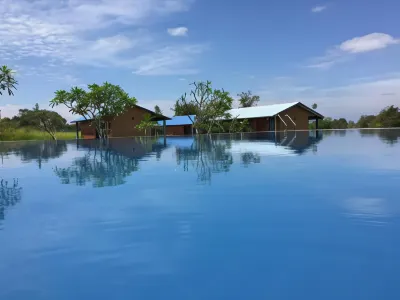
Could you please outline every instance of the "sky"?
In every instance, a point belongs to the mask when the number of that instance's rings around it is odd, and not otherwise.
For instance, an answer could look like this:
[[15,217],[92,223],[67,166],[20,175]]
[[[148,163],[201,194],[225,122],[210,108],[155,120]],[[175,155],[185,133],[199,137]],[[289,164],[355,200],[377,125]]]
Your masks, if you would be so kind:
[[[250,90],[261,98],[260,105],[300,101],[307,105],[318,104],[318,111],[326,116],[357,120],[361,114],[375,114],[388,105],[400,105],[400,2],[396,0],[338,0],[329,2],[306,0],[246,0],[35,0],[0,0],[0,63],[14,69],[19,84],[14,96],[0,95],[0,108],[2,117],[16,115],[19,108],[30,108],[36,103],[45,109],[57,90],[68,90],[74,86],[86,87],[87,84],[108,82],[119,85],[132,96],[137,97],[139,105],[152,109],[156,105],[160,106],[165,115],[171,116],[173,103],[184,93],[190,91],[190,82],[211,80],[214,88],[223,88],[233,95]],[[57,111],[69,120],[74,119],[65,107],[56,107]]]

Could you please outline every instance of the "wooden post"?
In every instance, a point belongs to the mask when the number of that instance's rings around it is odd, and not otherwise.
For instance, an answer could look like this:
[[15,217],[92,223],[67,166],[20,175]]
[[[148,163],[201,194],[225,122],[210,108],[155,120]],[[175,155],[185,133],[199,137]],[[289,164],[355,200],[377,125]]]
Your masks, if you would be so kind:
[[166,120],[163,120],[163,130],[164,142],[164,146],[166,146]]
[[79,127],[78,122],[75,122],[76,126],[76,138],[78,141],[79,137]]
[[318,116],[316,119],[316,123],[315,121],[316,125],[316,130],[318,130]]

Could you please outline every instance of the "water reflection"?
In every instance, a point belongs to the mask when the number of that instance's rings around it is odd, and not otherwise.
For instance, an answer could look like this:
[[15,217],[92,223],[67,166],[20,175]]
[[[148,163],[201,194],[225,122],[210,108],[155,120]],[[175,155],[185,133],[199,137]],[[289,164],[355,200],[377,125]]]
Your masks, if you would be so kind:
[[188,138],[172,138],[168,140],[169,146],[175,146],[176,150],[176,154],[177,164],[183,166],[184,171],[196,170],[198,176],[197,177],[200,182],[210,182],[213,173],[229,172],[232,164],[239,160],[245,168],[252,164],[257,164],[261,162],[263,156],[291,156],[302,155],[311,149],[315,153],[317,150],[317,143],[322,139],[322,135],[317,132],[306,132],[255,133],[251,133],[230,135],[222,135],[204,136]]
[[100,187],[120,185],[126,183],[125,179],[133,173],[139,170],[139,162],[147,156],[155,152],[157,157],[161,157],[161,152],[165,147],[156,141],[151,139],[136,140],[132,139],[111,139],[106,142],[95,140],[81,140],[77,142],[77,148],[84,151],[84,156],[74,158],[71,166],[66,168],[55,167],[54,172],[61,180],[62,184],[75,184],[80,186],[85,185],[91,182],[93,187]]
[[67,151],[67,141],[42,141],[38,142],[6,142],[0,143],[0,152],[1,158],[3,163],[4,158],[12,154],[20,158],[22,162],[26,163],[34,161],[37,163],[39,169],[41,169],[43,163],[47,163],[49,159],[57,158]]
[[386,200],[382,198],[356,197],[354,197],[345,200],[343,204],[348,216],[356,220],[376,225],[382,225],[388,222],[386,220],[390,215],[390,210],[387,208],[388,204]]
[[360,135],[363,137],[370,137],[377,136],[381,139],[380,140],[387,144],[392,145],[396,144],[400,138],[400,130],[394,129],[387,129],[383,130],[377,129],[362,129],[364,130],[360,130]]
[[17,179],[15,179],[11,182],[9,182],[1,178],[0,183],[0,220],[4,220],[5,216],[5,212],[7,208],[12,207],[21,201],[21,197],[22,189],[23,188],[19,187],[19,183]]
[[211,180],[212,173],[228,172],[233,162],[232,155],[229,150],[231,147],[231,140],[227,140],[221,141],[209,136],[202,136],[191,139],[193,140],[184,139],[184,142],[191,141],[190,147],[184,146],[182,147],[176,146],[176,156],[177,164],[183,166],[184,171],[189,171],[193,168],[197,173],[197,177],[200,182],[210,182]]

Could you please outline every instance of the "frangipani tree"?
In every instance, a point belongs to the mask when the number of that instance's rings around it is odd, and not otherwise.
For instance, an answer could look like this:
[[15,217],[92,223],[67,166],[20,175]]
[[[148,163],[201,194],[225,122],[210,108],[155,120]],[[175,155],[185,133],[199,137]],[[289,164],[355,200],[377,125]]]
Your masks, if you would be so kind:
[[108,137],[108,130],[106,130],[105,122],[105,118],[113,118],[125,112],[127,109],[135,106],[137,102],[135,98],[130,96],[119,86],[106,82],[102,85],[92,84],[88,86],[88,91],[78,87],[74,87],[68,92],[64,90],[60,90],[55,93],[55,98],[50,101],[51,107],[62,105],[68,107],[71,113],[82,116],[86,120],[92,120],[100,138],[103,139]]

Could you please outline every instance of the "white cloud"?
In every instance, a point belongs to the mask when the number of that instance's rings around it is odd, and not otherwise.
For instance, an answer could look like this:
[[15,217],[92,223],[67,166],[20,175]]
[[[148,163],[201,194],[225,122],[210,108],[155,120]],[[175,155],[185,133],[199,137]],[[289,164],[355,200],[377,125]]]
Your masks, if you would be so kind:
[[[125,68],[146,69],[147,65],[136,66],[148,52],[156,54],[158,59],[163,52],[167,54],[162,60],[168,60],[169,54],[162,50],[166,48],[175,48],[177,55],[184,56],[192,53],[181,50],[174,45],[160,43],[154,40],[152,33],[142,29],[148,23],[170,14],[186,11],[194,0],[75,0],[63,1],[43,0],[39,1],[23,0],[3,0],[0,9],[1,20],[0,25],[0,56],[15,61],[25,61],[31,59],[36,65],[41,63],[48,67],[54,66],[82,64],[96,66],[105,66]],[[191,57],[184,57],[179,60],[174,60],[180,65],[168,64],[173,70],[184,70],[188,67],[183,64],[191,61]],[[185,34],[183,29],[175,28],[174,34]],[[164,74],[169,73],[168,69],[164,70]]]
[[176,66],[188,66],[194,57],[200,54],[208,48],[203,45],[188,45],[190,46],[168,47],[164,48],[151,53],[140,56],[131,62],[133,66],[136,66],[135,71],[132,73],[139,75],[161,75],[194,74],[198,72],[195,68],[186,67],[182,69]]
[[391,45],[398,44],[400,43],[400,40],[395,38],[390,35],[383,33],[372,33],[367,35],[353,38],[349,40],[342,42],[341,44],[331,48],[326,51],[325,55],[318,57],[310,59],[306,67],[310,68],[321,69],[328,69],[337,64],[345,62],[351,59],[355,55],[359,54],[373,51],[383,49]]
[[327,5],[319,5],[314,7],[310,10],[314,13],[319,13],[327,9]]
[[383,33],[373,33],[363,36],[354,38],[346,41],[342,43],[339,47],[341,51],[352,53],[359,53],[372,51],[382,49],[394,44],[398,44],[400,41],[399,39],[396,39],[390,35]]
[[351,80],[352,83],[345,85],[328,88],[320,88],[310,85],[296,85],[296,81],[288,82],[284,82],[279,86],[275,80],[269,86],[265,86],[255,93],[261,95],[263,104],[270,103],[281,103],[299,101],[307,105],[318,104],[318,111],[324,115],[336,118],[343,117],[357,121],[361,114],[376,114],[385,107],[392,105],[400,107],[400,73],[390,73],[368,78],[356,79]]
[[[35,104],[18,104],[20,105],[12,104],[6,104],[2,106],[0,106],[1,113],[1,117],[4,118],[6,117],[11,118],[14,116],[18,115],[20,109],[32,109],[34,105]],[[49,102],[42,102],[44,103],[39,103],[39,107],[42,109],[52,110],[57,112],[68,121],[72,121],[75,117],[70,113],[68,108],[64,106],[59,106],[52,108],[49,107]]]
[[172,36],[187,36],[188,30],[188,28],[184,27],[179,27],[175,28],[170,28],[166,31]]

